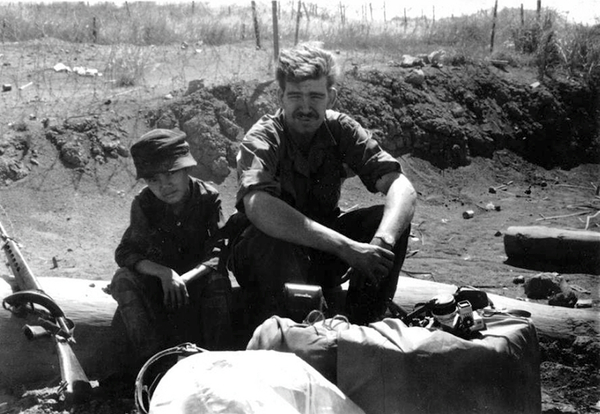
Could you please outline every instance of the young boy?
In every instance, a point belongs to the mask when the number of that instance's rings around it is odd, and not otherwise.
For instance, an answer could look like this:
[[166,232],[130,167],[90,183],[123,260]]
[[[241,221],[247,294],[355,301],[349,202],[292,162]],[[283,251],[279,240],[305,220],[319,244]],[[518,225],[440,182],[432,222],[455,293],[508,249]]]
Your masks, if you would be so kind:
[[190,152],[185,133],[176,130],[156,129],[145,134],[132,146],[131,151],[138,179],[143,179],[147,185],[134,199],[131,206],[130,223],[116,250],[115,259],[120,268],[113,277],[110,288],[112,296],[119,303],[112,325],[125,332],[133,356],[128,362],[137,370],[150,357],[159,351],[183,342],[192,342],[211,351],[230,348],[231,326],[230,316],[231,286],[229,279],[219,266],[220,233],[223,223],[221,204],[217,190],[200,180],[189,175],[189,168],[197,164]]

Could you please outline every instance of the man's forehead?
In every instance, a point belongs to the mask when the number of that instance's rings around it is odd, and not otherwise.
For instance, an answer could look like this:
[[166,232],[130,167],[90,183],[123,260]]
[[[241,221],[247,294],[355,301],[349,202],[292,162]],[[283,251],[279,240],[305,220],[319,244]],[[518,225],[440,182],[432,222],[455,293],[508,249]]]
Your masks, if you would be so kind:
[[298,82],[286,81],[286,92],[293,91],[313,91],[326,92],[328,88],[327,87],[327,79],[324,75],[323,77],[316,79],[308,79]]

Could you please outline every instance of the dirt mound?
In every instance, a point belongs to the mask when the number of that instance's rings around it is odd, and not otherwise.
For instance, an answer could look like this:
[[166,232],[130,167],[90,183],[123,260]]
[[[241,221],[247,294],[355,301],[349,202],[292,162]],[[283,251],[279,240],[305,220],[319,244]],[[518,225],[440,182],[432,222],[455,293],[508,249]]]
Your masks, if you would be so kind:
[[[455,168],[469,164],[472,157],[491,157],[496,150],[508,149],[545,168],[572,168],[578,165],[598,161],[600,152],[600,90],[589,85],[564,78],[551,79],[544,83],[516,82],[507,78],[504,72],[491,66],[474,64],[458,67],[423,67],[426,83],[417,84],[406,82],[414,69],[392,67],[356,70],[348,72],[339,88],[339,98],[336,108],[351,115],[373,132],[384,148],[397,156],[409,152],[441,168]],[[222,182],[235,162],[237,146],[245,131],[264,114],[273,112],[277,104],[277,85],[273,82],[241,82],[236,84],[206,88],[201,81],[191,82],[187,91],[165,105],[147,112],[148,127],[179,128],[187,133],[193,152],[199,163],[195,173],[202,178]],[[23,122],[14,125],[0,143],[0,179],[18,180],[24,177],[31,166],[26,163],[27,158],[35,157],[35,153],[28,154],[29,144],[41,132],[57,148],[66,167],[83,169],[91,159],[101,164],[112,158],[129,156],[123,139],[126,135],[119,115],[107,111],[92,117],[71,118],[53,126],[48,119],[42,119],[43,131],[39,127],[39,121]]]

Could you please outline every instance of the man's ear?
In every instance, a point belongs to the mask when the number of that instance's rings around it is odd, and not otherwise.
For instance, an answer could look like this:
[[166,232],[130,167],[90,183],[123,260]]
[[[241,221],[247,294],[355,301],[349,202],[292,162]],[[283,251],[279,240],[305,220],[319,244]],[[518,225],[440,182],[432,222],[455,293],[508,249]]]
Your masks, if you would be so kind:
[[328,97],[329,101],[328,102],[327,109],[332,109],[335,104],[337,100],[338,93],[335,87],[330,87],[328,93]]

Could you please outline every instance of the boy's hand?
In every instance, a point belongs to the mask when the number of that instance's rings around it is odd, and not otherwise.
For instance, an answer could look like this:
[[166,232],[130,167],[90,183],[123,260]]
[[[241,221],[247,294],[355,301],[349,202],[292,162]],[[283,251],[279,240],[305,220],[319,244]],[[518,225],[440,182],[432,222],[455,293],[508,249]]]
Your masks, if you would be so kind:
[[172,270],[170,277],[161,278],[161,281],[164,294],[164,304],[169,309],[177,309],[189,304],[189,297],[185,283],[181,276]]

